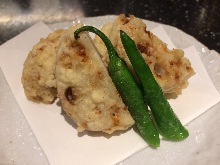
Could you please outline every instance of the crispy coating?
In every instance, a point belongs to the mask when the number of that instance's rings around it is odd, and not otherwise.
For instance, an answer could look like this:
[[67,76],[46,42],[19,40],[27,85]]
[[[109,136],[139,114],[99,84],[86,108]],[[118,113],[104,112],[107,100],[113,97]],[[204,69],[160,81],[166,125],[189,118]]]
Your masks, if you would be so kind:
[[100,56],[93,44],[89,34],[84,32],[80,34],[80,38],[76,41],[73,34],[75,30],[83,25],[79,24],[66,31],[63,35],[59,46],[57,50],[57,60],[56,73],[58,97],[60,98],[64,110],[75,122],[78,126],[78,131],[80,132],[85,130],[96,131],[102,131],[110,134],[116,130],[125,130],[134,124],[134,122],[116,89]]
[[[135,42],[138,48],[146,62],[149,66],[156,80],[162,89],[164,93],[171,93],[180,94],[183,88],[187,87],[188,83],[188,79],[195,74],[190,62],[185,56],[184,58],[184,53],[182,50],[178,49],[169,50],[164,42],[163,42],[155,35],[146,29],[146,24],[140,19],[130,15],[130,18],[125,17],[125,15],[119,15],[113,23],[105,25],[102,29],[105,34],[109,37],[120,56],[122,58],[127,62],[129,68],[133,71],[132,66],[126,54],[120,39],[119,30],[125,31]],[[107,65],[109,62],[108,55],[106,50],[103,46],[103,43],[95,36],[94,42],[98,50],[102,53],[103,59]]]
[[22,82],[25,94],[28,99],[38,103],[42,103],[49,104],[53,102],[55,100],[56,96],[56,85],[55,70],[56,52],[55,50],[59,43],[59,39],[64,30],[59,30],[49,34],[49,36],[45,39],[41,39],[33,48],[29,53],[27,58],[24,63],[23,71],[22,76]]
[[[132,126],[134,122],[127,108],[124,104],[111,79],[106,68],[109,62],[108,54],[105,46],[101,39],[96,36],[93,44],[92,40],[88,34],[84,32],[80,34],[80,38],[76,41],[73,34],[75,30],[83,25],[79,24],[66,30],[59,30],[52,33],[45,39],[41,39],[39,43],[35,45],[28,55],[24,65],[22,76],[22,82],[25,94],[28,99],[38,103],[50,104],[54,101],[56,97],[60,98],[63,109],[74,121],[78,126],[78,131],[81,132],[85,130],[94,131],[102,131],[110,134],[117,130],[125,130]],[[119,15],[114,22],[107,23],[101,30],[109,37],[119,54],[127,63],[129,68],[134,71],[122,45],[119,34],[119,30],[123,30],[133,39],[146,62],[149,66],[156,80],[161,87],[164,93],[173,93],[180,94],[183,88],[187,87],[188,80],[194,73],[189,60],[184,57],[184,51],[177,49],[169,50],[166,44],[149,31],[147,31],[146,26],[142,20],[133,16],[127,18],[123,15]]]

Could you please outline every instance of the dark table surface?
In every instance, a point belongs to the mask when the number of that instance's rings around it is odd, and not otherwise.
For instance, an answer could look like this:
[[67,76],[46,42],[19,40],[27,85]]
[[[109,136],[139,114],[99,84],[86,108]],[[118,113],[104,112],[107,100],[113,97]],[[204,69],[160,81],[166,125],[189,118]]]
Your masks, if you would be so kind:
[[161,1],[157,0],[0,0],[0,45],[12,38],[38,21],[43,21],[48,24],[67,21],[71,21],[76,18],[92,16],[109,15],[113,14],[117,15],[123,13],[127,15],[132,14],[138,17],[157,22],[174,26],[193,36],[210,49],[213,49],[220,53],[220,0],[165,0]]

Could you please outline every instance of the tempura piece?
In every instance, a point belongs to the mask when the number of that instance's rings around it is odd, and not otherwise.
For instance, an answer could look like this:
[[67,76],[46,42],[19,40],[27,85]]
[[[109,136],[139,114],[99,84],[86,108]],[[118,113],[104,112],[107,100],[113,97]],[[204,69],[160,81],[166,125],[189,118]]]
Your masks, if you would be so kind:
[[[169,50],[166,44],[162,41],[155,35],[146,29],[146,24],[140,19],[133,16],[133,15],[128,18],[123,15],[119,15],[113,23],[114,24],[109,24],[103,27],[105,34],[109,37],[120,56],[120,57],[124,59],[128,65],[129,68],[133,71],[131,64],[126,54],[120,39],[119,32],[121,30],[125,31],[135,42],[138,48],[146,62],[149,66],[156,80],[162,89],[164,93],[171,93],[180,94],[183,88],[187,87],[188,83],[188,79],[195,74],[190,62],[185,56],[184,58],[184,53],[182,50],[178,49]],[[94,41],[96,46],[99,51],[102,52],[103,59],[108,65],[109,61],[107,51],[103,50],[103,43],[99,41],[99,43],[96,35]]]
[[64,111],[73,119],[78,126],[78,131],[81,132],[85,130],[96,131],[102,131],[110,134],[116,130],[125,130],[132,126],[134,122],[116,89],[100,56],[93,44],[92,40],[88,34],[84,32],[80,34],[80,38],[76,41],[73,34],[75,30],[83,25],[79,24],[66,31],[63,35],[59,46],[57,50],[57,58],[56,75],[58,96],[61,100]]
[[54,32],[53,32],[45,39],[41,39],[39,43],[37,43],[29,53],[27,58],[24,63],[24,66],[22,76],[22,82],[25,94],[28,99],[38,103],[42,103],[49,104],[53,102],[55,100],[57,92],[56,91],[55,65],[56,59],[56,47],[60,44],[59,39],[64,30],[59,30]]

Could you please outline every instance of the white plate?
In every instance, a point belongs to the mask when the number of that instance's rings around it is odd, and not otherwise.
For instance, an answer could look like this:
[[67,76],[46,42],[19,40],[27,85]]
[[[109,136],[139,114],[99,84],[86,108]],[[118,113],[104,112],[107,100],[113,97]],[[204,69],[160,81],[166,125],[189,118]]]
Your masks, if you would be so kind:
[[[188,164],[208,164],[217,164],[220,160],[219,156],[220,150],[220,142],[218,130],[220,129],[220,104],[218,104],[204,114],[187,125],[187,127],[191,133],[188,139],[180,143],[172,143],[163,141],[163,145],[159,149],[155,150],[148,148],[130,157],[121,163],[119,164]],[[27,123],[13,96],[3,75],[0,71],[0,88],[2,92],[0,96],[0,106],[1,104],[0,113],[0,123],[1,127],[0,132],[0,164],[48,164],[47,158],[45,156]],[[178,29],[167,25],[162,25],[175,45],[176,47],[185,48],[192,45],[195,46],[202,60],[202,61],[218,91],[220,91],[220,61],[219,54],[214,51],[211,51],[195,39]],[[99,27],[105,23],[115,18],[115,16],[103,16],[105,17],[85,18],[80,19],[86,24],[94,25],[94,26]],[[69,27],[74,22],[67,22],[63,23],[49,25],[52,30]],[[146,20],[149,30],[159,25],[160,24]],[[3,117],[7,115],[8,116],[7,120]]]

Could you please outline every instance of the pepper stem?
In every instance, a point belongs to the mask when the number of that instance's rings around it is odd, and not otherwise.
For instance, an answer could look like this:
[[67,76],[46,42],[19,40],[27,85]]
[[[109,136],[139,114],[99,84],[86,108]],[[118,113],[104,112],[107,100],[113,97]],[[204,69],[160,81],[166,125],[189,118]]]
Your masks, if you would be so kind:
[[104,43],[108,51],[109,56],[110,60],[115,59],[113,58],[119,57],[114,47],[111,42],[103,32],[102,32],[98,29],[92,26],[84,26],[80,28],[75,31],[74,34],[75,39],[78,39],[80,37],[79,34],[80,32],[85,31],[93,32],[94,33],[100,37]]

